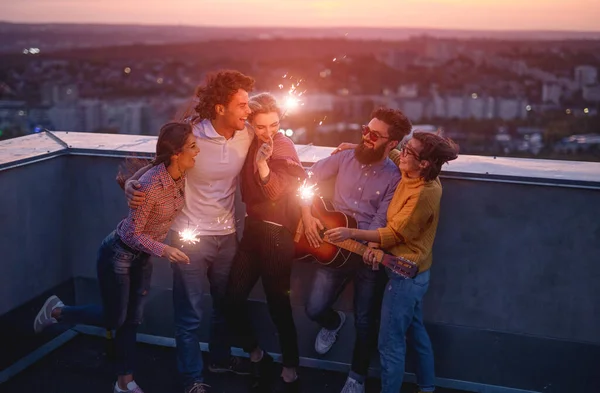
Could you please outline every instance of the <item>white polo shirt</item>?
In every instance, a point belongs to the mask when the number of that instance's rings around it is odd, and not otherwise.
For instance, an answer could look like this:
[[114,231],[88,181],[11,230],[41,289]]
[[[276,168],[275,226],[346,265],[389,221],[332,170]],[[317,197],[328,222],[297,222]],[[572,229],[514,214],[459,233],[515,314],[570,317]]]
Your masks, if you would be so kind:
[[193,127],[193,131],[200,151],[196,157],[195,166],[186,172],[185,203],[180,214],[175,219],[172,229],[178,231],[188,228],[196,228],[199,235],[224,235],[235,233],[236,229],[234,203],[238,178],[254,135],[251,127],[247,126],[244,130],[237,131],[232,138],[228,140],[217,133],[209,120],[204,120]]

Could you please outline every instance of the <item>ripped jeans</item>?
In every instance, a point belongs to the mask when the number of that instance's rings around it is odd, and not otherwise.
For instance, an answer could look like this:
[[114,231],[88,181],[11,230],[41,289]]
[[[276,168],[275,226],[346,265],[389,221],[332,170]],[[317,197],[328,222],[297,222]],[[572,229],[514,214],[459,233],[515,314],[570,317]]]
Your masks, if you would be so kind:
[[122,242],[114,230],[103,241],[97,254],[97,273],[102,301],[102,305],[66,306],[61,310],[60,322],[75,324],[86,324],[104,327],[108,330],[116,330],[115,341],[115,351],[116,371],[118,376],[132,374],[134,366],[137,329],[143,318],[143,309],[150,286],[152,267],[149,254],[132,249]]

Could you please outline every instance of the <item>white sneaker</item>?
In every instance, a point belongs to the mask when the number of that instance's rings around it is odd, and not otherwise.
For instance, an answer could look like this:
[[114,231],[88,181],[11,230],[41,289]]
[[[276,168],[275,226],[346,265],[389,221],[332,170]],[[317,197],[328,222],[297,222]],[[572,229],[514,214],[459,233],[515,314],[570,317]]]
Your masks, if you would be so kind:
[[48,298],[36,316],[33,327],[35,333],[40,333],[47,327],[53,324],[57,323],[57,320],[51,316],[53,310],[59,307],[64,307],[63,303],[57,296],[53,295]]
[[344,313],[340,311],[336,311],[340,317],[340,323],[338,327],[333,330],[329,330],[325,328],[321,329],[318,334],[315,341],[315,348],[316,352],[322,355],[328,352],[336,341],[338,333],[346,321],[346,317]]
[[350,377],[348,377],[346,382],[343,388],[340,393],[364,393],[365,389],[364,384],[361,383]]
[[140,387],[139,387],[135,381],[132,381],[127,384],[127,390],[123,390],[119,388],[118,383],[119,382],[115,382],[114,393],[144,393]]

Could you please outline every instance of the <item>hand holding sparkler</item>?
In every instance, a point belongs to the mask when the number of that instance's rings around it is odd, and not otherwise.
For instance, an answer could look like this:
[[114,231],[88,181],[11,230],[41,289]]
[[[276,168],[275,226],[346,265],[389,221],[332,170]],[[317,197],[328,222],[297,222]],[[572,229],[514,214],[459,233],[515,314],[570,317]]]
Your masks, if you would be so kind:
[[271,156],[273,152],[273,138],[269,136],[269,142],[266,142],[261,145],[258,150],[255,159],[257,164],[261,164],[266,163],[266,162]]
[[167,259],[171,262],[178,262],[186,264],[190,264],[190,260],[188,256],[180,250],[176,248],[167,245],[163,252],[163,257]]

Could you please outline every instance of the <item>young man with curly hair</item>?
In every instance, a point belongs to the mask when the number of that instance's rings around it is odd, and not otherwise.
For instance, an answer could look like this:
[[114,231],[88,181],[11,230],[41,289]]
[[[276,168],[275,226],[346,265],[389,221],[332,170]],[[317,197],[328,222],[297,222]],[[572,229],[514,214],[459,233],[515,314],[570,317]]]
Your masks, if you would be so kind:
[[[173,294],[178,367],[186,393],[208,393],[209,386],[203,383],[203,362],[199,344],[198,331],[205,313],[203,309],[203,299],[208,283],[213,302],[209,345],[211,361],[209,368],[212,372],[232,372],[238,374],[250,374],[250,364],[245,360],[231,356],[224,311],[224,297],[231,267],[237,248],[234,202],[238,176],[242,168],[254,135],[251,129],[245,125],[250,112],[248,92],[254,88],[254,79],[236,71],[222,71],[208,76],[205,84],[198,87],[195,94],[197,103],[191,120],[200,152],[196,159],[195,166],[188,171],[184,206],[172,224],[171,238],[174,247],[183,248],[190,259],[190,264],[173,264]],[[131,206],[136,206],[144,199],[144,195],[135,190],[140,171],[126,183],[126,193]],[[182,245],[177,233],[187,228],[195,229],[199,235],[200,242]]]

